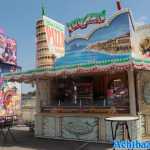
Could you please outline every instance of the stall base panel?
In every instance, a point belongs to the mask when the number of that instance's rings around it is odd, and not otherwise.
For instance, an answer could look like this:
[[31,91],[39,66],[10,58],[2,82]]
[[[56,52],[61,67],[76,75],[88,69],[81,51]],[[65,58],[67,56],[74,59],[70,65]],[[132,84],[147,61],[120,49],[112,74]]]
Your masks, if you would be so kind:
[[64,119],[63,117],[62,124],[62,137],[66,139],[71,139],[82,140],[93,141],[97,141],[98,139],[98,119],[91,118],[87,118],[71,117],[65,117]]
[[[103,143],[111,143],[112,141],[112,134],[111,130],[110,123],[105,121],[105,117],[86,117],[66,116],[59,117],[43,116],[37,116],[36,118],[35,131],[35,136],[38,137],[46,138],[61,139],[71,140],[82,141],[87,141]],[[140,135],[140,124],[137,120],[132,122],[128,123],[129,127],[130,135],[132,139],[139,139]],[[119,129],[117,133],[117,139],[122,139],[122,129]],[[115,124],[114,122],[113,128],[115,128]]]

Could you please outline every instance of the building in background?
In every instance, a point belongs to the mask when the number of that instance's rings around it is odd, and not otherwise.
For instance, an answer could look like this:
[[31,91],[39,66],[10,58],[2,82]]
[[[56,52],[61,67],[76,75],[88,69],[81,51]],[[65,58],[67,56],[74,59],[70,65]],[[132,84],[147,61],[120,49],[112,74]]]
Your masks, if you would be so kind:
[[36,93],[34,90],[33,92],[29,92],[25,94],[22,93],[22,100],[21,104],[22,108],[21,106],[22,110],[22,117],[23,123],[30,127],[34,123],[35,119],[35,111],[36,97]]
[[54,63],[56,58],[58,58],[62,56],[64,56],[64,32],[65,28],[64,25],[61,24],[55,21],[50,18],[49,18],[43,14],[42,18],[37,21],[36,26],[36,45],[37,49],[36,56],[36,63],[38,68],[44,68],[53,66]]

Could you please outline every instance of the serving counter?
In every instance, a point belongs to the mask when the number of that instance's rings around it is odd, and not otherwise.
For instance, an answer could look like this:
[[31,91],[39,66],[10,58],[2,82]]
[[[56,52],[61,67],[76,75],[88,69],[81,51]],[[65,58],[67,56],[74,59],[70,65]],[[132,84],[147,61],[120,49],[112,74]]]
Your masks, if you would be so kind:
[[[111,129],[109,122],[106,122],[104,118],[112,116],[109,114],[98,114],[88,113],[90,114],[84,113],[40,113],[36,115],[35,137],[40,137],[44,138],[61,139],[69,140],[84,141],[92,142],[105,143],[110,143],[112,142],[112,138]],[[139,120],[133,121],[128,122],[129,130],[132,139],[139,139],[141,131],[140,126],[139,126],[141,120],[139,116]],[[117,134],[117,138],[120,139],[122,136],[122,129],[119,129]],[[128,114],[122,114],[122,116],[126,116]],[[118,116],[117,113],[116,115],[112,115],[114,116]],[[115,123],[113,127],[114,129],[115,125]],[[119,116],[121,115],[120,113]]]

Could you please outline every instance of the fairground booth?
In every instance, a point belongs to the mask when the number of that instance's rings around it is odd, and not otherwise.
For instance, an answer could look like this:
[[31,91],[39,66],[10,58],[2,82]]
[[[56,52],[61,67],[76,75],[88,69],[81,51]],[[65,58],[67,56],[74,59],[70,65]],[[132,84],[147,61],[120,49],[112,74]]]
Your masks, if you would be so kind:
[[[150,66],[150,26],[148,25],[136,27],[130,10],[121,8],[121,4],[117,3],[117,11],[110,17],[106,17],[107,11],[105,10],[95,13],[90,13],[83,17],[78,18],[66,24],[69,34],[64,40],[64,26],[61,24],[47,17],[44,10],[41,19],[38,20],[36,26],[36,35],[37,39],[36,43],[37,49],[36,58],[37,68],[29,71],[5,75],[5,79],[14,82],[22,82],[36,85],[36,110],[35,133],[35,137],[76,140],[100,142],[112,142],[112,137],[109,123],[105,121],[105,118],[111,116],[138,116],[140,119],[128,123],[130,132],[132,139],[138,139],[147,138],[150,134],[150,78],[149,74]],[[118,138],[122,135],[121,128],[119,131]],[[80,31],[80,35],[75,33]]]

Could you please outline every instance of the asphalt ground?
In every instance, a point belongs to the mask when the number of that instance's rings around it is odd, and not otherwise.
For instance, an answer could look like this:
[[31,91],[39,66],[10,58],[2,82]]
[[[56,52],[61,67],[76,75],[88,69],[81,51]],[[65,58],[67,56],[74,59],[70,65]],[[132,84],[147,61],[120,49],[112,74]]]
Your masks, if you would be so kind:
[[16,140],[16,142],[12,140],[12,139],[9,135],[6,142],[4,143],[2,136],[0,138],[0,150],[112,150],[111,145],[107,144],[88,143],[84,142],[71,141],[61,140],[45,139],[39,138],[35,138],[33,133],[31,132],[28,131],[30,130],[26,127],[20,126],[12,129],[13,135],[15,136]]

